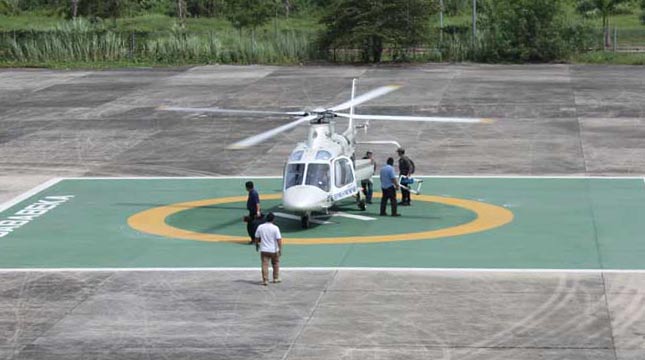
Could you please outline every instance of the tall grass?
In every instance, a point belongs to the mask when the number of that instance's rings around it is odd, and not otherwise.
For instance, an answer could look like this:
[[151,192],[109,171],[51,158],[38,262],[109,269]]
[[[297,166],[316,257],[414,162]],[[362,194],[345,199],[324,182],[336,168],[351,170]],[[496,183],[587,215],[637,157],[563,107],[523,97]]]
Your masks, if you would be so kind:
[[225,31],[202,33],[191,33],[175,25],[170,32],[151,33],[115,32],[90,23],[85,20],[80,19],[62,23],[52,31],[38,32],[23,32],[18,36],[6,35],[0,38],[0,48],[8,49],[0,52],[0,57],[6,61],[23,63],[72,62],[105,62],[126,61],[167,64],[202,63],[235,63],[248,64],[252,63],[283,64],[296,63],[310,60],[314,51],[314,34],[293,30],[285,30],[274,32],[266,31],[258,36],[251,37],[235,31]]
[[8,60],[20,62],[50,62],[79,61],[86,62],[122,60],[128,54],[127,41],[119,34],[95,29],[90,23],[84,20],[75,20],[68,22],[60,23],[54,30],[45,32],[32,32],[24,33],[19,37],[4,39],[8,44]]
[[312,37],[304,33],[295,31],[284,31],[255,39],[241,36],[236,32],[226,32],[202,34],[194,34],[177,31],[170,36],[147,41],[140,56],[146,59],[161,63],[181,63],[185,62],[202,63],[208,62],[249,64],[254,63],[277,64],[287,64],[305,61],[312,59]]

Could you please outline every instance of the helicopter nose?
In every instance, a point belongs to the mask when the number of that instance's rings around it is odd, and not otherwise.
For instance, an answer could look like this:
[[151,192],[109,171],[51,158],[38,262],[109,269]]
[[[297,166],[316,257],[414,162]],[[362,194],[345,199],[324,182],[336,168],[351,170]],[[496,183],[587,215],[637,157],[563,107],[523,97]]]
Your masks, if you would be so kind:
[[283,204],[286,209],[292,211],[311,211],[320,210],[325,206],[328,194],[321,189],[315,186],[303,185],[290,187],[283,192]]

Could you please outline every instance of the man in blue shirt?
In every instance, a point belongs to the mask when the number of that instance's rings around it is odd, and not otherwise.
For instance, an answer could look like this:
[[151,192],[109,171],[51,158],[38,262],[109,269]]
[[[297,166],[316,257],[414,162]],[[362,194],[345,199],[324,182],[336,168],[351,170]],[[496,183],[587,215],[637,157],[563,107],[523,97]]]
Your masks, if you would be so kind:
[[386,216],[386,207],[388,199],[390,199],[392,216],[401,216],[397,211],[397,205],[396,194],[399,186],[393,166],[395,160],[390,156],[387,160],[386,165],[381,168],[380,173],[380,178],[382,191],[382,195],[380,207],[380,216]]
[[244,220],[247,220],[247,232],[250,238],[249,244],[253,244],[255,241],[255,231],[258,224],[257,220],[261,218],[260,201],[258,192],[254,188],[254,183],[251,181],[247,181],[245,184],[246,189],[248,192],[247,204],[246,206],[249,213],[248,217]]

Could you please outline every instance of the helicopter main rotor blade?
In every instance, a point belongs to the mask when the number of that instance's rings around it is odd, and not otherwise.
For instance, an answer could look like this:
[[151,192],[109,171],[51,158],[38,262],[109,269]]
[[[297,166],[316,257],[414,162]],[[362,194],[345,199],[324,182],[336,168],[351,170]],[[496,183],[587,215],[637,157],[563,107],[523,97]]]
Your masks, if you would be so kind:
[[248,138],[242,140],[228,146],[228,149],[243,149],[257,144],[262,142],[283,132],[291,129],[303,123],[316,119],[319,115],[311,115],[302,117],[294,121],[281,126]]
[[157,108],[160,110],[169,111],[185,112],[200,113],[206,112],[211,113],[224,113],[242,115],[282,115],[305,116],[309,114],[301,111],[295,112],[287,112],[267,111],[249,110],[227,109],[209,107],[203,108],[171,107],[173,106],[161,106]]
[[[431,117],[409,116],[380,115],[379,115],[355,114],[351,116],[353,119],[364,120],[378,120],[401,121],[410,121],[433,122],[456,123],[492,123],[494,119],[484,118],[472,118],[450,117]],[[343,113],[335,113],[337,116],[349,118],[351,114]]]
[[338,111],[348,109],[353,106],[356,106],[360,104],[373,99],[381,96],[398,89],[401,86],[395,85],[389,85],[387,86],[379,87],[355,98],[339,105],[333,107],[328,110],[334,111]]

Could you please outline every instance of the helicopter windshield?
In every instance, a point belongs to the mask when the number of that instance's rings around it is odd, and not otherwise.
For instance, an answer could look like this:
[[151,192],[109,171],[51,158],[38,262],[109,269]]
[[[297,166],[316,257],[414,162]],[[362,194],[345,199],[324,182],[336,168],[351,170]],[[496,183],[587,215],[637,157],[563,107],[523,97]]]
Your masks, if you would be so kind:
[[301,185],[303,181],[305,168],[305,163],[296,163],[294,164],[288,164],[285,170],[285,189],[297,185]]
[[307,174],[305,184],[310,185],[316,186],[326,192],[330,191],[329,190],[329,176],[330,168],[328,164],[320,164],[310,163],[307,170]]

